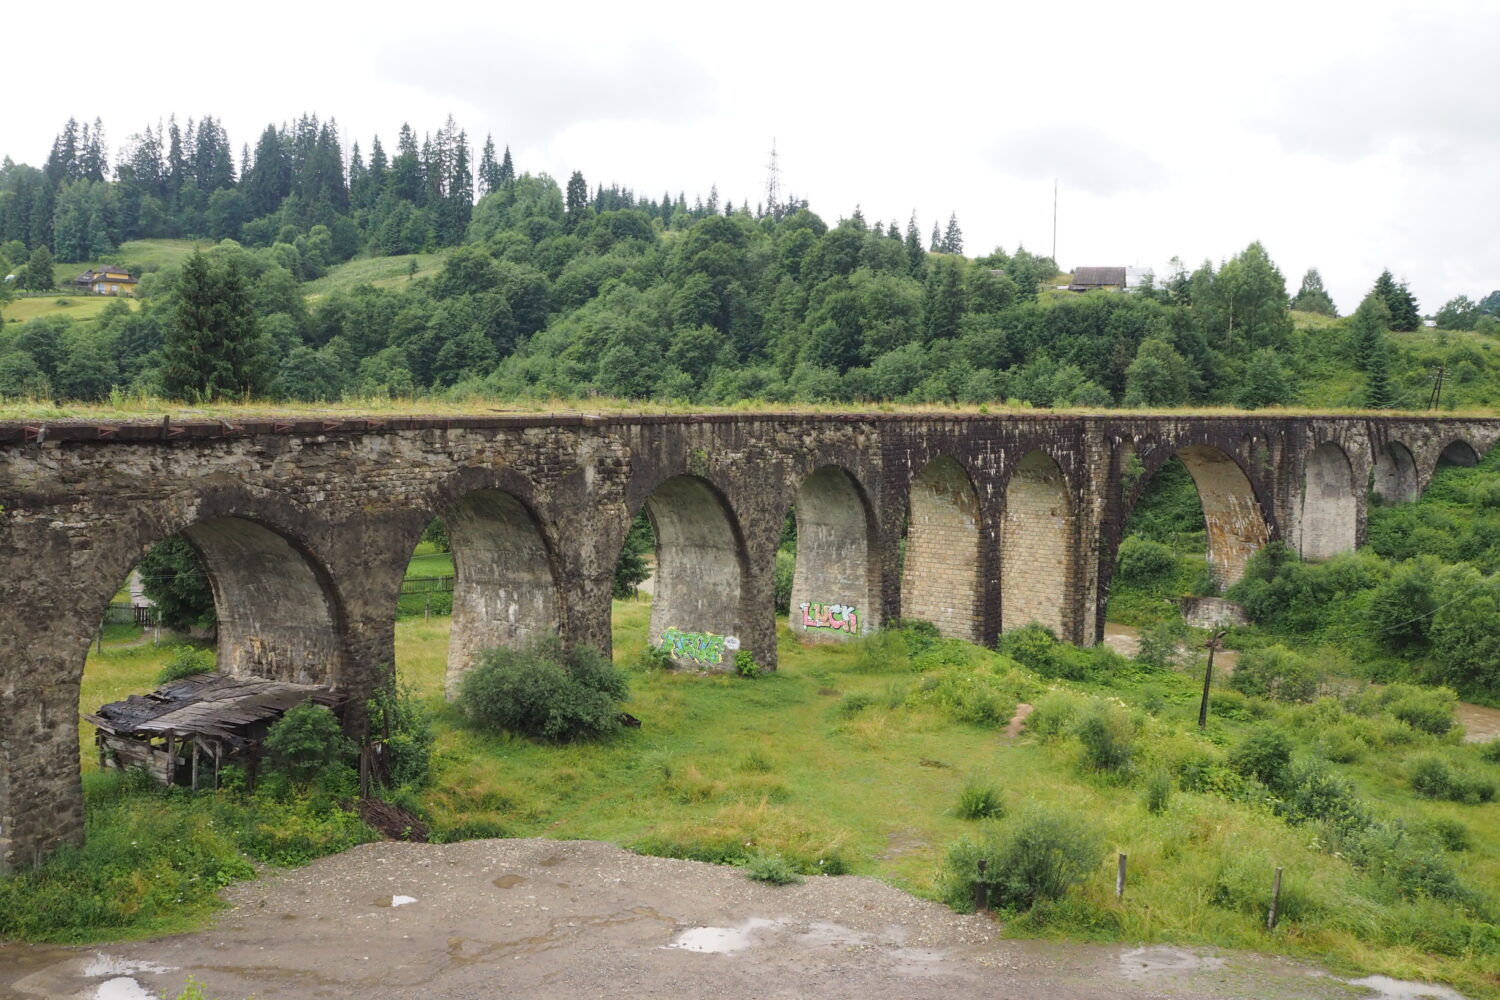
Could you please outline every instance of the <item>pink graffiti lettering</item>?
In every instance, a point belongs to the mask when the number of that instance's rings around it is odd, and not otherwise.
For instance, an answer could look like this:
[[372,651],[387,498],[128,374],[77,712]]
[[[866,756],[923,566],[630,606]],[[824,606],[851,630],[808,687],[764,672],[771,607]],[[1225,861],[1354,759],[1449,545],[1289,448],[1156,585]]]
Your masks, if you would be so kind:
[[805,628],[821,628],[857,634],[859,629],[857,609],[852,606],[837,604],[817,604],[803,601],[799,606],[803,616],[803,624]]

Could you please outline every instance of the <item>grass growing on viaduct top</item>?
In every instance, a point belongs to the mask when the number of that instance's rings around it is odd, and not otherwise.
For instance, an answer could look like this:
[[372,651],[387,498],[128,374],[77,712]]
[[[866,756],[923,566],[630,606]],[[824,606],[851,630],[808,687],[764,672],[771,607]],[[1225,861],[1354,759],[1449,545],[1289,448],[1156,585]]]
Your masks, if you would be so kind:
[[1193,406],[1171,409],[1070,408],[1066,409],[1035,408],[1023,403],[997,401],[990,404],[793,403],[747,399],[729,408],[690,403],[599,398],[579,399],[505,399],[474,397],[455,400],[438,397],[399,399],[372,397],[320,403],[269,401],[220,402],[197,405],[151,397],[121,394],[98,404],[0,397],[0,421],[71,421],[156,422],[167,416],[179,422],[287,417],[301,418],[410,417],[485,417],[595,414],[617,416],[709,414],[867,414],[931,416],[972,415],[1044,417],[1119,415],[1142,416],[1160,415],[1217,417],[1240,416],[1250,413],[1272,416],[1337,416],[1494,417],[1500,412],[1493,408],[1429,411],[1318,409],[1303,407],[1274,407],[1250,412],[1230,407]]

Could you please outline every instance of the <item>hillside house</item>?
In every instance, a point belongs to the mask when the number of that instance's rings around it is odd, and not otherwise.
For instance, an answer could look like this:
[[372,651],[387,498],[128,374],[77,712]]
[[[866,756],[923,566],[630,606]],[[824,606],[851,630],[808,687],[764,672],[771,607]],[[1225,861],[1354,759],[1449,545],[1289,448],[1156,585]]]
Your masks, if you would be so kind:
[[1127,267],[1076,267],[1071,283],[1066,286],[1069,291],[1084,292],[1100,289],[1108,289],[1122,291],[1127,288]]
[[97,270],[91,269],[75,278],[74,285],[86,288],[94,294],[113,296],[122,295],[131,295],[138,282],[127,270],[121,267],[106,266]]

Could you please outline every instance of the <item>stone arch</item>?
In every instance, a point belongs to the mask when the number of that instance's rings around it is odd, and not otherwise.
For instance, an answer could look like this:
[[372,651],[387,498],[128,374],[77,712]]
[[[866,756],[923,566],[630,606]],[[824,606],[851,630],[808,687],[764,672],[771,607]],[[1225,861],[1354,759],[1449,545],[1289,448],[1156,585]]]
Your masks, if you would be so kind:
[[932,621],[944,636],[978,642],[983,640],[981,598],[980,503],[976,489],[964,468],[953,458],[941,456],[930,461],[913,480],[909,492],[909,515],[901,600],[901,616]]
[[287,535],[247,516],[224,515],[196,521],[179,532],[198,554],[208,574],[217,616],[219,670],[236,675],[250,675],[295,683],[340,686],[346,681],[343,616],[325,568]]
[[1390,441],[1379,447],[1375,453],[1372,474],[1372,490],[1387,504],[1405,503],[1416,499],[1420,493],[1417,466],[1411,451],[1402,442]]
[[877,534],[873,513],[865,492],[849,471],[830,465],[816,469],[802,481],[796,497],[797,555],[791,594],[789,627],[811,639],[845,639],[880,628],[881,607]]
[[1027,453],[1013,471],[1005,492],[1005,510],[1002,532],[1001,583],[1001,625],[1004,630],[1018,628],[1034,622],[1050,628],[1060,636],[1070,636],[1074,609],[1075,578],[1074,507],[1066,479],[1058,463],[1048,454],[1039,450]]
[[1352,466],[1342,447],[1332,442],[1323,442],[1309,453],[1305,464],[1299,535],[1301,555],[1307,559],[1322,560],[1355,548],[1356,542],[1359,498],[1356,494]]
[[553,553],[532,510],[516,496],[504,489],[475,489],[458,498],[443,514],[450,540],[455,572],[452,618],[445,688],[450,697],[455,696],[463,674],[472,667],[479,652],[493,646],[522,646],[537,635],[556,634],[560,623],[560,605]]
[[737,518],[724,495],[707,480],[685,473],[662,481],[645,500],[645,509],[655,537],[657,557],[653,605],[647,642],[666,651],[680,665],[717,670],[731,670],[749,614],[745,606],[746,549]]
[[1251,555],[1266,544],[1270,536],[1267,521],[1250,480],[1238,462],[1220,449],[1207,445],[1190,445],[1177,449],[1175,453],[1193,478],[1204,514],[1207,540],[1207,559],[1216,583],[1221,587],[1228,587],[1239,580]]
[[1448,443],[1439,454],[1436,464],[1437,469],[1446,466],[1473,467],[1480,462],[1480,455],[1473,445],[1462,439],[1457,439]]

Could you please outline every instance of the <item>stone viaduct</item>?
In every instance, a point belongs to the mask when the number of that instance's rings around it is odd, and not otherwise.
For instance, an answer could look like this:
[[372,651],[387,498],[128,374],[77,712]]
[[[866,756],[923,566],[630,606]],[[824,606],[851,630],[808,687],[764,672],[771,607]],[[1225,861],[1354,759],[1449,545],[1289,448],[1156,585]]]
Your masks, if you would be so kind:
[[80,676],[102,612],[139,558],[158,541],[181,534],[208,568],[218,609],[221,668],[368,692],[392,672],[395,607],[406,566],[425,525],[438,514],[448,522],[456,569],[449,686],[479,649],[548,632],[610,650],[612,569],[633,516],[644,506],[657,534],[658,571],[650,635],[684,665],[729,670],[737,654],[776,667],[773,562],[786,513],[794,507],[800,529],[790,624],[811,638],[844,639],[905,615],[934,621],[945,634],[991,644],[1002,630],[1038,620],[1078,643],[1097,642],[1124,519],[1149,478],[1174,454],[1190,469],[1205,508],[1210,562],[1221,584],[1234,581],[1257,546],[1281,537],[1312,559],[1327,557],[1361,542],[1369,488],[1396,502],[1416,497],[1441,461],[1472,465],[1500,436],[1500,421],[1350,416],[778,414],[753,413],[673,416],[583,415],[212,422],[0,424],[0,598],[0,872],[34,864],[56,845],[79,840],[83,827],[77,739]]

